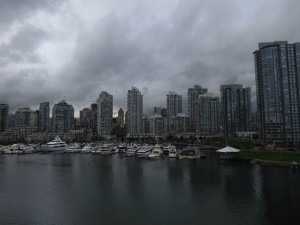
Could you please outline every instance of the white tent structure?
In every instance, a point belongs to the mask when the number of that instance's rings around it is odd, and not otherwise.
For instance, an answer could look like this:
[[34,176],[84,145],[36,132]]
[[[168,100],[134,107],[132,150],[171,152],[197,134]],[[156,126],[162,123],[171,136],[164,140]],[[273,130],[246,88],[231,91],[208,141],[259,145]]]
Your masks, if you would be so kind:
[[227,147],[218,150],[215,152],[226,153],[233,153],[240,152],[240,150],[229,146],[225,146]]
[[234,153],[240,152],[240,150],[229,146],[225,146],[227,147],[218,150],[215,152],[221,153],[220,158],[220,159],[229,160],[233,158],[234,157]]

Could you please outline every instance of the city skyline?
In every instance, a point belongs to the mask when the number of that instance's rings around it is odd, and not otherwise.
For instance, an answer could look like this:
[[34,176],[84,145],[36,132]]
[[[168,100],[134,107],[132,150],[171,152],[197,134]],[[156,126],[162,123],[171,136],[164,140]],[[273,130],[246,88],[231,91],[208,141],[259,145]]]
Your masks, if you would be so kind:
[[[178,94],[176,91],[172,90],[168,90],[163,96],[160,97],[164,100],[160,105],[151,105],[147,104],[143,104],[143,107],[144,115],[152,116],[154,114],[153,109],[155,107],[166,108],[167,110],[168,102],[167,104],[168,98],[169,93],[174,93],[181,96],[181,113],[188,115],[189,106],[188,105],[188,90],[191,88],[187,88],[186,90],[186,94]],[[80,111],[91,106],[91,104],[97,104],[98,100],[98,97],[96,97],[96,100],[92,102],[87,102],[83,108],[78,108],[76,112],[75,109],[75,105],[64,98],[63,98],[56,102],[52,103],[49,104],[50,109],[51,109],[49,114],[51,118],[52,116],[52,109],[56,103],[61,101],[65,101],[71,104],[74,108],[74,117],[79,118],[80,118]],[[40,108],[40,104],[45,102],[49,103],[49,101],[45,100],[44,102],[38,103],[34,107],[24,106],[24,105],[14,111],[10,109],[8,113],[14,113],[23,108],[28,108],[31,110],[39,110]],[[117,107],[117,106],[113,104],[113,117],[117,118],[118,110],[121,108],[125,109],[125,113],[127,110],[127,103],[123,106]],[[216,93],[208,92],[204,92],[206,93],[202,95],[212,95],[216,97],[220,97],[220,91]],[[125,91],[123,99],[127,99],[127,94]],[[200,85],[194,85],[200,87],[207,90],[205,87],[201,87]],[[99,92],[97,96],[102,92],[107,92],[105,91],[99,91]],[[145,105],[147,105],[146,107],[147,111],[145,111]],[[233,84],[236,85],[244,85],[242,84]],[[113,93],[110,94],[114,97]],[[142,95],[144,94],[140,91]],[[135,87],[130,87],[133,88],[137,88]],[[252,104],[254,104],[253,101]],[[227,84],[230,85],[232,84]]]
[[80,0],[68,1],[36,1],[28,0],[19,2],[11,1],[1,4],[0,15],[0,75],[1,79],[0,98],[1,103],[10,105],[10,110],[15,111],[19,108],[26,106],[37,109],[40,102],[48,101],[51,105],[64,99],[73,104],[77,117],[79,111],[95,101],[100,90],[107,90],[114,95],[115,108],[126,107],[126,100],[123,96],[131,86],[138,87],[144,95],[145,112],[149,112],[153,106],[164,106],[165,98],[160,97],[170,90],[174,90],[183,97],[183,103],[186,104],[187,88],[199,84],[219,96],[219,84],[241,84],[252,89],[252,100],[255,101],[255,78],[252,53],[257,47],[257,43],[268,41],[285,40],[294,43],[298,41],[299,31],[293,25],[292,21],[298,21],[300,17],[297,11],[298,1],[253,1],[245,3],[236,0],[223,2],[216,1],[161,1],[157,2],[143,1],[102,2],[89,0],[89,5]]

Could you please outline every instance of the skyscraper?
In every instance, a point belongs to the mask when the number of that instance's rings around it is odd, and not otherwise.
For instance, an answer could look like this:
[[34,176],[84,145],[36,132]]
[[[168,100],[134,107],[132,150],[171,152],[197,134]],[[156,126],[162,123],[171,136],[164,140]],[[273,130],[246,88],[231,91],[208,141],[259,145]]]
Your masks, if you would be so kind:
[[8,129],[8,122],[9,106],[6,104],[0,104],[0,133],[1,133],[7,129]]
[[171,129],[169,130],[169,134],[179,136],[177,135],[181,135],[192,132],[191,131],[190,126],[190,117],[182,113],[178,113],[176,116],[172,116],[171,121]]
[[92,103],[91,105],[92,115],[91,127],[94,134],[98,133],[97,132],[97,105],[96,103]]
[[142,134],[143,130],[143,96],[139,90],[138,88],[132,87],[131,90],[128,90],[127,99],[127,115],[126,119],[127,133],[130,135],[138,135]]
[[113,123],[112,119],[113,115],[113,96],[104,91],[102,91],[99,95],[99,97],[97,101],[98,110],[97,111],[98,115],[97,118],[97,125],[98,135],[101,136],[110,136],[112,131],[112,123]]
[[199,121],[200,123],[199,116],[199,106],[198,99],[199,101],[199,96],[203,95],[207,93],[207,88],[203,88],[199,85],[194,85],[194,87],[188,89],[188,114],[190,118],[191,126],[191,131],[199,134],[200,130],[200,126]]
[[277,141],[287,143],[294,143],[300,141],[300,94],[299,90],[300,82],[300,43],[290,44],[286,41],[278,41],[274,42],[258,43],[259,49],[254,52],[256,83],[257,105],[257,124],[260,137],[265,141]]
[[36,111],[31,110],[29,107],[19,108],[15,113],[15,126],[25,126],[36,127],[37,125],[38,117]]
[[120,128],[123,128],[124,126],[124,112],[122,108],[121,107],[118,111],[117,124]]
[[74,115],[74,109],[72,105],[67,104],[65,100],[62,100],[62,101],[54,105],[52,115],[52,128],[53,132],[60,133],[66,133],[74,129],[75,124]]
[[182,95],[178,95],[176,92],[170,91],[169,90],[169,94],[167,96],[167,104],[168,122],[168,132],[170,132],[172,128],[172,117],[177,116],[177,114],[183,113],[182,112]]
[[231,136],[235,136],[237,132],[251,132],[251,115],[252,111],[251,102],[251,88],[243,88],[243,86],[239,84],[231,84],[229,85],[221,85],[220,90],[221,88],[221,102],[222,108],[221,115],[223,119],[224,134]]
[[84,108],[84,109],[80,111],[80,127],[86,129],[92,129],[93,118],[92,109],[90,108]]
[[214,97],[211,95],[207,94],[205,95],[201,95],[199,98],[199,134],[202,136],[208,136],[219,135],[220,133],[220,98],[218,97]]
[[11,113],[9,113],[8,116],[8,128],[16,127],[15,126],[15,114]]
[[50,109],[49,102],[44,102],[40,103],[40,104],[38,116],[38,121],[39,131],[47,131],[49,128]]
[[167,117],[164,117],[161,115],[154,114],[151,118],[150,121],[150,131],[151,135],[156,136],[165,136],[167,132]]

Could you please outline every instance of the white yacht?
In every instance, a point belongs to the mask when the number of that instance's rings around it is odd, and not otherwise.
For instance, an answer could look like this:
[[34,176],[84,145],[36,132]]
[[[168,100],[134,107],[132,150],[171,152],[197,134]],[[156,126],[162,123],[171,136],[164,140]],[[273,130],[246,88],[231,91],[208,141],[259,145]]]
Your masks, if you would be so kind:
[[108,144],[104,144],[103,146],[99,148],[100,152],[100,154],[105,155],[111,155],[112,153],[111,145],[110,147]]
[[11,145],[7,146],[7,147],[3,152],[3,153],[8,154],[19,154],[21,153],[20,149],[19,145],[20,146],[19,144],[15,144]]
[[120,144],[118,147],[118,151],[119,153],[123,153],[126,152],[126,146],[124,144]]
[[9,146],[1,146],[0,148],[0,152],[3,153],[8,153],[9,149]]
[[84,153],[88,153],[92,152],[95,148],[90,144],[89,143],[87,144],[82,148],[81,152]]
[[55,139],[47,143],[47,147],[44,150],[44,151],[49,152],[57,152],[66,150],[68,145],[57,136]]
[[153,153],[155,153],[161,155],[163,154],[163,152],[160,145],[158,144],[156,144],[153,149],[152,152]]
[[69,146],[64,152],[67,153],[77,153],[81,152],[81,148],[79,144],[78,143],[74,143],[74,144]]
[[170,151],[170,145],[166,146],[164,146],[163,149],[163,154],[165,155],[169,155]]
[[177,158],[177,150],[175,146],[169,146],[169,158]]
[[129,145],[128,147],[127,145],[126,156],[128,157],[135,156],[137,151],[137,146],[135,145]]
[[136,154],[138,158],[147,158],[149,154],[150,154],[152,150],[152,146],[147,145],[143,145],[137,152]]
[[151,152],[148,156],[149,159],[154,159],[160,157],[163,153],[163,152],[160,145],[158,144],[156,144],[152,150],[152,154]]

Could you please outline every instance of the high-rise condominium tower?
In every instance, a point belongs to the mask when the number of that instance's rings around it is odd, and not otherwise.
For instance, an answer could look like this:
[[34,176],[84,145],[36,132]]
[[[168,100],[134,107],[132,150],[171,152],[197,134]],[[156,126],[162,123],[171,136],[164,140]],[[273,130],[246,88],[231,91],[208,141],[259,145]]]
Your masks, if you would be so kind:
[[75,124],[74,117],[74,109],[72,105],[67,104],[65,100],[62,100],[62,101],[54,105],[52,115],[52,128],[53,132],[62,133],[66,133],[74,129]]
[[86,129],[92,129],[93,118],[92,109],[90,108],[84,108],[84,109],[80,111],[80,127]]
[[32,110],[28,107],[18,109],[15,113],[15,118],[14,116],[15,122],[15,126],[25,126],[36,127],[37,125],[38,120],[38,116],[36,112],[37,111]]
[[92,103],[91,106],[92,113],[91,128],[93,132],[93,133],[97,133],[97,103]]
[[50,109],[50,107],[49,102],[44,102],[40,103],[38,118],[38,121],[39,131],[47,131],[49,128]]
[[143,96],[139,90],[138,88],[132,87],[131,90],[128,90],[127,99],[127,115],[126,119],[127,133],[130,135],[138,135],[142,134],[143,130]]
[[199,134],[200,130],[200,126],[199,109],[199,97],[207,93],[207,88],[202,88],[202,87],[198,85],[194,85],[194,87],[188,89],[188,114],[190,118],[191,124],[191,131]]
[[231,84],[229,85],[221,85],[220,90],[221,88],[221,103],[222,107],[221,114],[223,121],[224,134],[231,136],[235,136],[237,132],[251,132],[251,115],[252,111],[251,104],[251,88],[243,88],[243,86],[238,84]]
[[294,143],[300,141],[300,93],[299,89],[300,83],[300,43],[290,44],[286,41],[278,41],[274,42],[260,43],[258,45],[259,49],[254,52],[256,81],[257,107],[257,123],[260,136],[264,141],[277,141],[287,143]]
[[167,96],[167,105],[168,123],[168,132],[170,132],[172,128],[172,118],[178,114],[181,114],[182,112],[182,95],[178,95],[177,93],[173,91],[169,91],[169,93]]
[[199,134],[202,136],[210,136],[219,135],[220,133],[220,98],[218,97],[213,97],[212,94],[208,94],[204,95],[199,96],[199,104],[198,102],[199,108],[199,125],[200,123],[199,130]]
[[0,133],[1,133],[7,129],[8,129],[8,122],[9,106],[6,104],[0,104]]
[[110,136],[112,131],[112,126],[113,106],[113,96],[104,91],[102,91],[99,95],[99,97],[97,101],[97,108],[98,106],[97,115],[97,127],[98,135],[101,136]]
[[118,111],[117,124],[119,127],[123,128],[124,126],[124,112],[122,108],[121,107]]

